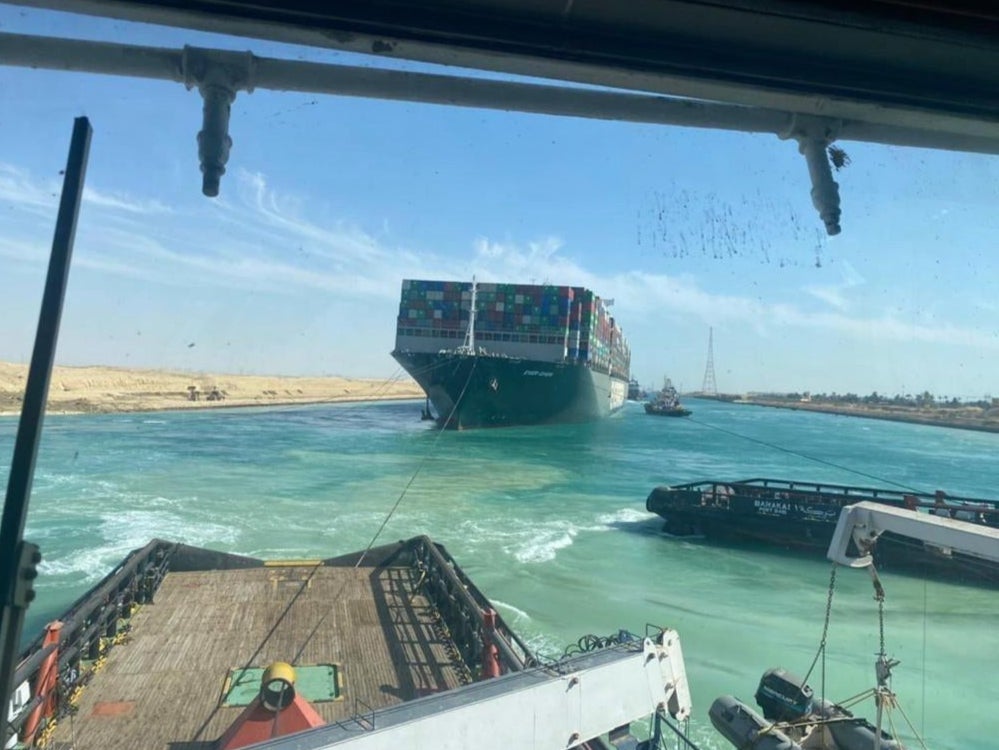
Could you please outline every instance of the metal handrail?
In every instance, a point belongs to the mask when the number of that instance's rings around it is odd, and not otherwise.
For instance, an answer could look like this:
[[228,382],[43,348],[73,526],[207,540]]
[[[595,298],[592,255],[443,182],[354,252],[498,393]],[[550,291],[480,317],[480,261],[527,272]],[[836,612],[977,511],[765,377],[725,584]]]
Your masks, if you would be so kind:
[[[130,553],[127,558],[74,603],[63,617],[58,643],[43,646],[44,633],[36,638],[22,653],[12,681],[14,687],[28,681],[33,688],[47,656],[58,650],[58,680],[56,690],[65,693],[87,680],[87,671],[81,662],[98,657],[108,646],[107,637],[117,632],[119,621],[130,616],[132,602],[149,602],[169,567],[171,555],[177,545],[159,540],[154,540],[144,547]],[[45,700],[46,695],[34,694],[29,702],[9,724],[18,734],[34,708]],[[59,700],[55,715],[62,715],[69,707]]]
[[[452,607],[427,585],[428,595],[437,607],[452,633],[463,639],[463,656],[471,665],[477,665],[481,659],[481,654],[469,636],[474,635],[480,644],[485,639],[484,608],[489,603],[469,580],[459,575],[453,561],[442,552],[440,548],[427,538],[422,537],[416,556],[428,569],[428,576],[437,575],[445,588],[447,597],[453,597],[456,606]],[[492,641],[499,652],[501,660],[508,671],[521,671],[525,666],[537,662],[529,649],[497,615],[495,630],[491,633]],[[466,614],[466,620],[474,621],[475,633],[466,633],[467,626],[462,620],[462,613]]]
[[[708,480],[667,486],[667,489],[679,491],[713,489],[720,487],[730,488],[738,494],[739,488],[758,489],[773,489],[778,488],[783,491],[839,498],[844,497],[854,501],[863,497],[873,497],[885,502],[896,502],[901,505],[906,503],[906,497],[915,498],[919,507],[928,507],[933,505],[937,498],[936,493],[822,483],[797,481],[768,478],[752,478],[732,481]],[[990,506],[985,512],[999,511],[999,500],[976,498],[948,494],[942,497],[947,503],[961,505],[966,504]],[[795,498],[803,500],[808,498]]]

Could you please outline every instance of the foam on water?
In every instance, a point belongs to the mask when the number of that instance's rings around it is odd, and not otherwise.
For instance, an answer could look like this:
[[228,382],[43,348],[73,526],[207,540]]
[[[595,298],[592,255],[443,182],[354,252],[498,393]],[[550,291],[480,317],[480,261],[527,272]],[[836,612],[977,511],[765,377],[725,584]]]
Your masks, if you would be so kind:
[[554,559],[558,551],[571,545],[578,531],[570,526],[565,529],[553,529],[538,532],[534,538],[526,541],[516,548],[507,547],[505,551],[512,554],[519,561],[525,563],[533,563],[546,562]]
[[632,524],[645,522],[660,518],[654,514],[635,508],[622,508],[610,513],[597,514],[597,523],[603,526],[603,530],[614,530],[617,525],[624,524]]
[[516,622],[525,623],[531,620],[530,615],[523,610],[518,608],[511,604],[495,599],[490,599],[495,607],[502,612],[508,612],[513,613],[514,617],[512,621],[507,617],[508,624],[516,628]]
[[[133,510],[101,512],[96,532],[87,536],[88,545],[81,548],[62,548],[58,545],[54,551],[46,554],[40,567],[41,573],[53,576],[66,576],[83,583],[92,584],[101,578],[129,552],[143,546],[152,539],[182,540],[189,544],[220,549],[231,547],[237,539],[236,531],[228,525],[201,522],[195,525],[179,513],[149,509]],[[176,502],[163,498],[154,498],[152,504],[160,503],[167,506],[176,506]],[[30,527],[27,536],[44,539],[48,536],[44,530],[32,535]]]

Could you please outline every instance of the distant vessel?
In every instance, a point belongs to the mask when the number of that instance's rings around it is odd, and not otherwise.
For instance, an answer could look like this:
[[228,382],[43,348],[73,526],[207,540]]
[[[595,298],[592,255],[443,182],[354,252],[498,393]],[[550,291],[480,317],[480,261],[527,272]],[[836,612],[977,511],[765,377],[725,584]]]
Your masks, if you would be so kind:
[[629,401],[639,401],[643,396],[642,390],[639,382],[635,379],[630,379],[628,386],[628,393],[627,397]]
[[[863,501],[966,521],[984,526],[999,527],[999,501],[948,496],[941,491],[931,494],[882,489],[758,478],[738,481],[706,481],[655,488],[647,498],[646,509],[665,519],[664,531],[675,536],[700,536],[713,539],[753,542],[823,554],[830,544],[842,507]],[[956,577],[999,585],[999,564],[943,547],[916,542],[887,532],[880,541],[877,550],[879,562],[887,566]]]
[[653,399],[645,404],[645,410],[647,414],[659,416],[680,417],[688,416],[693,412],[682,407],[680,403],[678,393],[668,378],[666,378],[663,387],[656,395]]
[[441,426],[454,429],[587,421],[607,416],[624,405],[629,386],[630,350],[619,326],[606,310],[610,303],[581,287],[418,280],[403,280],[394,357],[425,391]]

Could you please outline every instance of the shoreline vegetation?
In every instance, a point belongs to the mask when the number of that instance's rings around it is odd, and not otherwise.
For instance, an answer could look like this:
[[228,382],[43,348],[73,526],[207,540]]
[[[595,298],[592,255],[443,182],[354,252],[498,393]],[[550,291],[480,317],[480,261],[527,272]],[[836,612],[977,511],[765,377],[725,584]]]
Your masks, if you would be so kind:
[[[74,367],[55,366],[52,373],[47,408],[48,414],[89,414],[262,406],[278,406],[382,400],[423,399],[423,390],[405,374],[401,380],[384,380],[335,377],[295,377],[196,373],[192,372],[95,366]],[[28,365],[0,362],[0,415],[18,415],[21,410],[28,369]]]
[[797,394],[751,394],[743,395],[721,394],[716,395],[689,394],[693,397],[724,401],[729,403],[825,413],[837,415],[892,421],[987,432],[999,433],[999,403],[984,400],[972,403],[953,401],[936,401],[931,394],[923,394],[915,398],[866,396],[812,396]]

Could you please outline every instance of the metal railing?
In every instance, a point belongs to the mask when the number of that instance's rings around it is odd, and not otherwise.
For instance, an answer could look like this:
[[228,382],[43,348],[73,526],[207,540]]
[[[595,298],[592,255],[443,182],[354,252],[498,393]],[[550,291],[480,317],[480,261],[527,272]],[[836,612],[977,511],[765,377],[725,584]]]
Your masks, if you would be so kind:
[[[44,704],[51,707],[40,719],[39,731],[48,723],[65,715],[73,709],[70,696],[93,676],[95,665],[129,628],[129,622],[135,606],[150,603],[169,568],[170,558],[177,545],[159,540],[154,540],[142,548],[132,552],[109,574],[75,602],[63,616],[57,642],[45,644],[45,632],[38,636],[21,654],[13,681],[15,687],[27,682],[31,691],[31,698],[10,722],[11,729],[19,735],[36,708]],[[47,690],[39,690],[42,684],[41,673],[52,652],[58,652],[57,677]]]
[[[735,481],[708,480],[670,486],[666,488],[676,501],[685,504],[695,503],[693,496],[686,493],[699,493],[697,503],[719,505],[740,497],[756,498],[765,497],[769,499],[806,504],[824,503],[841,506],[867,500],[913,510],[945,511],[955,516],[960,513],[974,513],[975,521],[999,526],[999,500],[984,499],[952,495],[938,491],[933,493],[914,491],[766,478],[753,478]],[[659,498],[665,501],[665,495],[660,493]]]
[[495,628],[487,632],[484,613],[491,608],[489,602],[456,565],[449,555],[428,538],[419,538],[414,549],[414,563],[421,573],[423,591],[441,615],[463,660],[473,672],[482,666],[483,647],[488,641],[496,646],[503,672],[513,672],[537,664],[537,660],[525,643],[509,628],[498,614],[495,619]]

